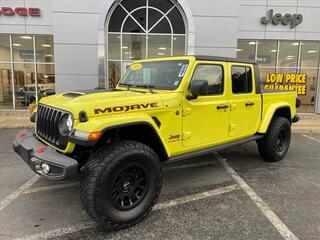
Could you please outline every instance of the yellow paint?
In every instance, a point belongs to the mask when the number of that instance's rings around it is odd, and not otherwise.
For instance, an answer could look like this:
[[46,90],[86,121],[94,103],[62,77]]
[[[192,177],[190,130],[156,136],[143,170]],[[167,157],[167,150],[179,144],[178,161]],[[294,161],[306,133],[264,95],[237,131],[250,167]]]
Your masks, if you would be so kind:
[[139,63],[135,63],[131,65],[130,64],[130,69],[134,71],[137,71],[142,69],[143,65]]
[[[124,124],[146,123],[154,129],[162,142],[169,157],[202,149],[252,136],[258,132],[262,134],[266,131],[275,110],[282,106],[290,106],[292,118],[295,113],[296,92],[264,94],[263,107],[261,100],[261,95],[254,92],[247,94],[233,94],[231,83],[231,65],[243,65],[253,68],[251,64],[205,61],[198,61],[192,56],[184,56],[138,61],[131,65],[131,70],[139,70],[144,62],[179,60],[188,60],[189,64],[179,86],[176,90],[160,90],[154,89],[152,93],[147,89],[128,88],[117,86],[117,91],[88,94],[73,98],[69,98],[59,94],[41,99],[41,103],[71,112],[75,118],[74,129],[91,132],[102,131],[110,127],[120,126]],[[215,96],[200,96],[196,99],[189,100],[185,97],[190,94],[188,90],[194,70],[198,64],[218,64],[224,67],[224,94]],[[78,117],[80,111],[86,111],[88,118],[88,122],[80,123]],[[56,149],[64,153],[71,153],[75,147],[73,143],[68,143],[67,149]],[[228,104],[228,109],[220,110],[216,109],[219,104]],[[156,117],[161,123],[161,128],[157,126],[152,117]],[[244,106],[248,102],[253,102],[254,106]],[[252,87],[255,89],[255,82]],[[102,109],[97,111],[94,109]]]

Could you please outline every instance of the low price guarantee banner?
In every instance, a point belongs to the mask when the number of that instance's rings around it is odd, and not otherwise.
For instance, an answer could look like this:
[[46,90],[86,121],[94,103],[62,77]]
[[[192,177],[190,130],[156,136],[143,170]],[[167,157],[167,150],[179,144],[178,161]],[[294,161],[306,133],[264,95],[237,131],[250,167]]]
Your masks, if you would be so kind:
[[289,90],[296,91],[298,95],[306,95],[307,85],[306,86],[307,78],[307,74],[303,73],[267,73],[266,75],[266,79],[264,87],[264,89],[281,90]]

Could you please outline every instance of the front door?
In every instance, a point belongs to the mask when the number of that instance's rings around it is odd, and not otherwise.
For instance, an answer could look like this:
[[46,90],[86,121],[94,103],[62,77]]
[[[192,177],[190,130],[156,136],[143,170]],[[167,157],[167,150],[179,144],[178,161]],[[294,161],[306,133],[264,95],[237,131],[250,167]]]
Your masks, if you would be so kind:
[[228,139],[229,113],[229,103],[226,91],[228,83],[225,81],[226,75],[226,64],[222,63],[204,62],[199,62],[196,66],[191,81],[200,80],[204,80],[208,81],[208,94],[202,96],[198,96],[196,99],[190,100],[185,99],[183,107],[183,146],[197,148],[209,146],[215,144],[226,142]]
[[254,70],[250,64],[229,64],[229,68],[231,68],[231,80],[230,113],[230,118],[229,135],[233,140],[251,136],[255,134],[257,130],[258,126],[260,122],[261,110],[261,95],[256,93]]

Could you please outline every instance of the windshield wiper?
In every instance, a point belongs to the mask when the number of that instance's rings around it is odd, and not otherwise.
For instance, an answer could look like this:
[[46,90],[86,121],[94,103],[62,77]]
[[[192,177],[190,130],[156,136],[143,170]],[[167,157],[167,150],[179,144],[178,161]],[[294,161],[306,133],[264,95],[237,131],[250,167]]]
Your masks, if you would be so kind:
[[156,87],[152,85],[141,84],[143,85],[137,85],[134,87],[144,88],[148,89],[150,92],[151,93],[156,93],[152,90]]
[[132,84],[124,83],[120,83],[119,86],[122,86],[127,88],[127,91],[139,92],[140,93],[145,93],[144,91],[140,91],[131,89],[129,89],[133,87],[134,88],[138,87],[137,86]]

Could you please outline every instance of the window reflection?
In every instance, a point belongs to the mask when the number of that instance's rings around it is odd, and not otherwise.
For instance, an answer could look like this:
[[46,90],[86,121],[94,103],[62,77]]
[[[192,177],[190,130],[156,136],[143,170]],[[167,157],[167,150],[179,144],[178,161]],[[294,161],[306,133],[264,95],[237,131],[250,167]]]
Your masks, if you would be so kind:
[[51,36],[36,36],[36,40],[35,38],[36,44],[36,52],[37,62],[52,62],[54,61],[53,46],[53,40]]
[[6,62],[10,61],[10,40],[9,35],[0,35],[0,61]]
[[108,37],[108,58],[114,60],[120,60],[120,43],[121,39],[120,34],[109,34]]
[[276,65],[277,47],[277,41],[260,41],[258,42],[257,57],[257,61],[260,65],[265,66],[274,66]]
[[0,64],[0,108],[12,108],[13,104],[12,103],[12,91],[11,72],[11,68],[10,64]]
[[[251,59],[252,54],[256,54],[258,59],[262,56],[269,60],[267,64],[260,61],[260,78],[262,89],[282,89],[286,84],[285,89],[289,88],[289,86],[297,92],[302,101],[302,106],[296,110],[299,112],[315,112],[315,104],[317,100],[317,96],[316,92],[319,76],[320,42],[302,41],[260,40],[257,48],[257,52],[254,51],[252,47],[248,47],[251,43],[253,47],[256,40],[239,40],[238,43],[237,56],[244,58]],[[266,76],[272,74],[305,74],[306,83],[273,83],[267,82]],[[278,48],[279,43],[279,52],[277,52]],[[299,55],[299,47],[301,51]],[[277,58],[279,59],[278,64],[277,63]],[[300,61],[300,66],[297,65]]]
[[146,37],[145,35],[135,34],[124,34],[122,38],[122,59],[127,60],[136,60],[146,58],[146,45],[145,47],[146,41]]
[[149,35],[149,47],[148,51],[149,53],[148,57],[151,58],[160,57],[171,56],[171,36],[165,36],[153,35]]
[[17,63],[19,64],[14,64],[14,76],[16,104],[16,108],[18,109],[27,107],[29,104],[34,103],[36,99],[35,80],[35,73],[34,64],[26,63],[28,64],[22,63]]
[[256,41],[248,40],[239,40],[238,42],[238,46],[236,50],[237,52],[237,57],[243,59],[255,60],[255,57]]
[[302,105],[296,110],[299,112],[314,112],[315,108],[316,94],[317,85],[318,77],[318,69],[305,69],[303,68],[299,71],[302,73],[306,73],[307,77],[306,86],[306,93],[305,95],[301,95],[299,96],[302,101]]
[[186,50],[185,47],[185,38],[186,40],[185,36],[179,36],[175,35],[174,37],[173,35],[173,55],[175,56],[179,56],[184,55]]
[[293,68],[297,67],[298,53],[299,46],[299,42],[286,41],[282,41],[280,42],[279,55],[279,62],[278,66],[281,67],[286,67]]
[[[12,41],[12,58],[11,60],[10,47],[10,35],[0,34],[0,61],[5,62],[6,63],[0,64],[0,108],[7,108],[25,109],[30,104],[35,102],[36,98],[40,99],[43,95],[44,89],[49,90],[46,94],[54,94],[54,86],[55,82],[54,73],[54,64],[53,37],[46,35],[11,35]],[[36,78],[38,81],[38,85],[39,91],[36,93]],[[14,85],[13,87],[11,81],[12,74],[13,69]]]
[[115,87],[117,82],[118,82],[121,77],[121,62],[119,61],[109,61],[108,66],[109,67],[108,71],[109,87],[111,89]]
[[29,35],[14,35],[16,36],[12,36],[12,42],[13,56],[13,60],[16,62],[33,62],[34,60],[34,54],[33,41],[33,37]]
[[301,45],[301,60],[300,64],[302,68],[305,67],[310,67],[317,68],[319,63],[320,49],[320,44],[318,41],[317,43],[311,42],[302,42]]

